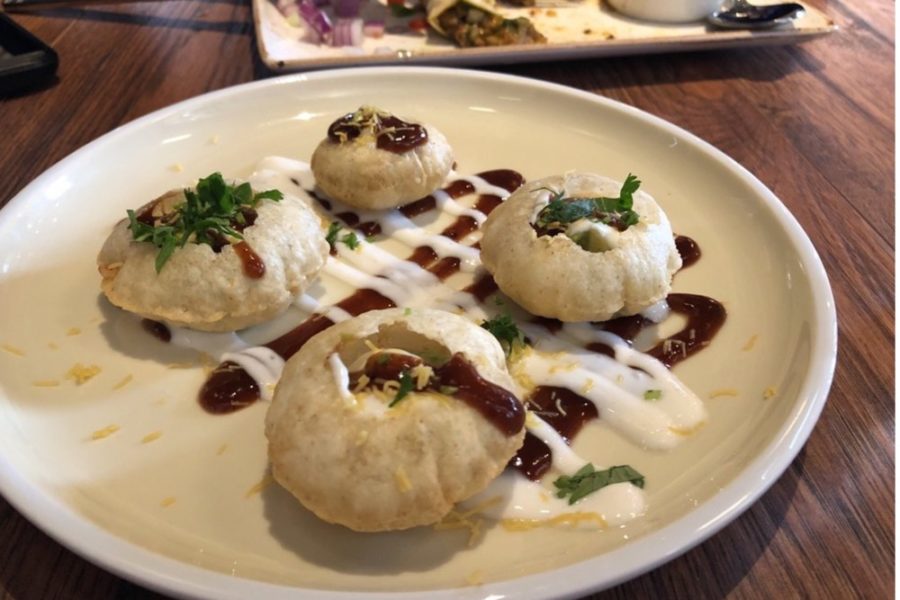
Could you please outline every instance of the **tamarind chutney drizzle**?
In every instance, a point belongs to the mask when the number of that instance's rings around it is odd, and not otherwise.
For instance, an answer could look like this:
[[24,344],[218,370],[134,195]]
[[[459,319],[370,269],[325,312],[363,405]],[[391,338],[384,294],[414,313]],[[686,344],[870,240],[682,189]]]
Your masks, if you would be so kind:
[[[513,393],[481,377],[474,365],[460,353],[455,353],[443,364],[428,365],[433,369],[424,387],[416,387],[416,391],[428,391],[437,392],[460,399],[478,412],[487,420],[506,435],[513,435],[521,431],[525,423],[525,408]],[[399,381],[405,372],[408,377],[414,368],[427,364],[422,358],[412,355],[393,353],[380,353],[369,357],[362,371],[350,374],[350,389],[357,389],[363,375],[368,379],[367,387],[380,386],[386,381]]]
[[407,122],[395,116],[368,108],[364,108],[355,112],[342,116],[331,124],[328,129],[328,139],[334,143],[342,143],[358,138],[366,129],[370,129],[376,137],[376,148],[398,154],[402,154],[428,142],[428,132],[421,124]]

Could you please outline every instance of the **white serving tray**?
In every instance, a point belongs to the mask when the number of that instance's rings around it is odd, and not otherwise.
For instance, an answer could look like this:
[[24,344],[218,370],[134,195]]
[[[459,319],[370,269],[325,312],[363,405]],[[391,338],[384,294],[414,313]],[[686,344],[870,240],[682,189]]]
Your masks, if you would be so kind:
[[[271,70],[286,71],[339,66],[411,63],[419,64],[464,65],[498,64],[675,52],[778,44],[797,43],[825,35],[837,30],[833,20],[818,10],[807,5],[805,14],[788,26],[764,31],[718,30],[701,22],[678,25],[652,23],[621,16],[603,0],[581,0],[560,8],[501,8],[500,12],[510,17],[527,16],[548,39],[546,44],[480,48],[458,48],[431,30],[427,34],[405,33],[387,33],[380,39],[366,38],[362,48],[321,46],[301,40],[302,30],[290,25],[270,0],[253,0],[254,17],[259,51],[263,61]],[[392,18],[386,8],[375,0],[370,0],[363,12],[363,17],[385,20],[389,31],[404,21]]]

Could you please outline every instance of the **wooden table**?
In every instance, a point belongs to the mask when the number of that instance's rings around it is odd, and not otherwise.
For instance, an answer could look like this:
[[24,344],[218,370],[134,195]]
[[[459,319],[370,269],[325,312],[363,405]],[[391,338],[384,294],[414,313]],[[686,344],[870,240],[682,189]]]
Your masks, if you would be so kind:
[[[798,218],[822,256],[834,290],[840,322],[840,349],[831,397],[808,444],[781,479],[748,512],[704,544],[659,569],[596,597],[761,598],[887,598],[894,590],[894,273],[894,3],[889,0],[818,0],[813,3],[830,15],[842,29],[837,34],[799,46],[502,67],[501,71],[570,85],[631,104],[687,129],[726,152],[769,186]],[[258,60],[248,2],[241,0],[170,0],[139,5],[57,10],[15,19],[56,49],[61,59],[58,82],[42,90],[0,102],[0,207],[41,172],[76,149],[120,125],[162,107],[205,92],[272,75]],[[0,498],[0,590],[5,598],[153,598],[159,596],[103,571],[53,542]]]

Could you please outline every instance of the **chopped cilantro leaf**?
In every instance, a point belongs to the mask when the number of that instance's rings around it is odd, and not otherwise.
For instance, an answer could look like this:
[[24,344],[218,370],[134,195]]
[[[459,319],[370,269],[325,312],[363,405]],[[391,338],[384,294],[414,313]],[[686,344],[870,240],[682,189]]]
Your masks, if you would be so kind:
[[[250,184],[245,182],[235,188],[233,194],[239,204],[248,204],[254,203],[251,197],[252,191]],[[270,190],[270,192],[277,192],[277,190]],[[261,194],[257,194],[258,197]]]
[[342,237],[340,240],[352,250],[357,249],[360,245],[359,240],[355,232],[350,232]]
[[234,227],[242,228],[246,225],[248,216],[242,211],[251,211],[263,199],[278,201],[284,197],[278,189],[260,192],[251,197],[252,191],[249,182],[234,186],[226,182],[221,173],[216,172],[198,181],[196,187],[184,190],[185,201],[175,206],[170,213],[155,218],[149,223],[139,218],[134,210],[127,210],[133,241],[153,243],[159,250],[154,264],[158,274],[178,246],[183,247],[188,243],[207,244],[217,250],[222,246],[244,238]]
[[284,197],[282,192],[276,189],[272,189],[257,193],[253,197],[252,203],[254,206],[262,200],[266,199],[274,201],[280,201]]
[[414,382],[412,376],[408,370],[405,370],[400,373],[399,382],[400,386],[393,400],[388,405],[389,408],[394,406],[409,394],[414,389]]
[[593,199],[582,199],[559,198],[550,201],[546,207],[542,209],[539,215],[539,219],[543,222],[549,225],[554,223],[567,224],[574,222],[592,215],[597,207]]
[[565,226],[585,218],[612,226],[622,231],[639,222],[639,216],[633,209],[633,194],[639,189],[641,182],[635,175],[629,174],[622,186],[618,197],[573,198],[564,196],[564,192],[547,189],[552,193],[550,201],[538,214],[536,225],[545,230],[564,230]]
[[155,264],[155,268],[158,274],[166,262],[170,258],[176,247],[176,241],[173,235],[165,238],[156,257]]
[[499,342],[506,355],[509,356],[513,350],[525,344],[524,335],[509,314],[505,313],[482,323],[481,327],[485,329],[493,335]]
[[326,235],[326,240],[328,244],[332,247],[336,244],[338,235],[342,227],[340,223],[336,221],[330,223],[328,231]]
[[628,465],[614,466],[602,471],[597,471],[592,464],[588,463],[571,476],[561,476],[554,482],[557,497],[562,498],[569,496],[568,504],[572,505],[586,496],[609,485],[625,482],[629,482],[642,489],[645,483],[644,476]]
[[644,391],[644,399],[650,401],[655,400],[659,400],[662,395],[662,391],[658,389],[652,389]]

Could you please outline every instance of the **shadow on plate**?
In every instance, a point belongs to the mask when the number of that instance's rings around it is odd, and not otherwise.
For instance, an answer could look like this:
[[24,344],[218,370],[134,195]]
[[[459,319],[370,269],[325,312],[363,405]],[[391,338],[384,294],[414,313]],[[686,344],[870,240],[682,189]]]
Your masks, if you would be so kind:
[[134,359],[154,361],[163,365],[195,363],[200,367],[199,352],[166,343],[155,337],[143,328],[140,317],[113,306],[101,292],[97,296],[97,305],[103,319],[99,326],[102,334],[107,341],[111,350]]
[[359,533],[338,525],[326,523],[307,510],[287,491],[276,483],[265,488],[262,493],[265,517],[269,522],[269,533],[286,549],[296,554],[305,561],[344,573],[364,575],[388,575],[406,572],[422,572],[431,570],[447,562],[456,554],[468,548],[468,530],[435,531],[432,527],[419,527],[405,531],[378,533]]

